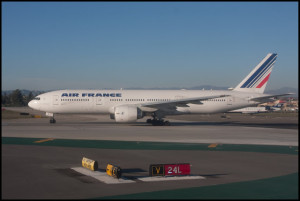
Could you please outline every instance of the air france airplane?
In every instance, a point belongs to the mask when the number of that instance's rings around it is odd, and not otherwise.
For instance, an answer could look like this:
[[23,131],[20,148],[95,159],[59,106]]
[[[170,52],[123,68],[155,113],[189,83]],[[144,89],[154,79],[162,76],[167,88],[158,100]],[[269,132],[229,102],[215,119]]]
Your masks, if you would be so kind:
[[111,119],[113,119],[117,122],[126,122],[124,123],[134,122],[146,116],[152,116],[152,119],[148,119],[147,122],[153,125],[170,125],[170,122],[162,119],[167,115],[188,114],[199,114],[220,113],[256,105],[260,103],[267,102],[279,96],[289,95],[291,94],[283,94],[275,95],[263,94],[277,56],[278,55],[270,52],[234,89],[228,90],[62,90],[50,92],[39,95],[29,102],[29,107],[38,110],[46,112],[46,115],[50,117],[50,123],[55,123],[54,114],[109,114]]

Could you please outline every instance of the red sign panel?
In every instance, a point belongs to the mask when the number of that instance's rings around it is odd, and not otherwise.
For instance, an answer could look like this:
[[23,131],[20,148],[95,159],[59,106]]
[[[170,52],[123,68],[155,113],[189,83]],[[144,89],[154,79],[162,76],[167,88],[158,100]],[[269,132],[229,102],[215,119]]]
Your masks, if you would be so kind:
[[183,175],[190,175],[190,164],[165,164],[164,166],[164,170],[165,176],[172,175],[176,176]]

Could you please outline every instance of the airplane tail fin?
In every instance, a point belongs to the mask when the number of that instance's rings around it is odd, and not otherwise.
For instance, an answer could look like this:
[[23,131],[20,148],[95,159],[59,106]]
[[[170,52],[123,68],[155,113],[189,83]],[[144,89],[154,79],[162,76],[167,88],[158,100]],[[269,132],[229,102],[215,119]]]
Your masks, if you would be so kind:
[[241,83],[236,86],[233,90],[237,91],[250,92],[259,93],[263,93],[264,91],[270,76],[272,69],[277,57],[277,54],[273,53],[269,53],[244,79]]

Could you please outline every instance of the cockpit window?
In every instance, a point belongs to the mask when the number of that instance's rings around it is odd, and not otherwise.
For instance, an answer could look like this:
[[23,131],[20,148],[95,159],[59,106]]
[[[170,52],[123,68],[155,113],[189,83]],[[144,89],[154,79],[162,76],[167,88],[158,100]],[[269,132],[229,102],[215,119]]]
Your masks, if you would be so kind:
[[40,97],[36,97],[34,98],[32,99],[34,100],[40,100]]

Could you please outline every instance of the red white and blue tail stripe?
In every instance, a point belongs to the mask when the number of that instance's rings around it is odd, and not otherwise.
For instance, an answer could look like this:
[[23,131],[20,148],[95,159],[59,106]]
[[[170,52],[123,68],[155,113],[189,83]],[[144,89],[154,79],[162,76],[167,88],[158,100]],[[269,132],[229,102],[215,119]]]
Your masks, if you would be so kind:
[[273,53],[269,53],[250,73],[238,86],[233,89],[236,91],[241,91],[259,93],[263,93],[270,76],[272,69],[277,57],[277,54]]

